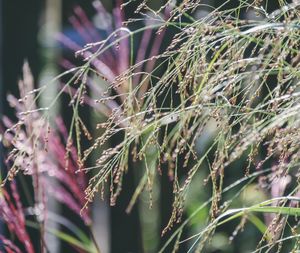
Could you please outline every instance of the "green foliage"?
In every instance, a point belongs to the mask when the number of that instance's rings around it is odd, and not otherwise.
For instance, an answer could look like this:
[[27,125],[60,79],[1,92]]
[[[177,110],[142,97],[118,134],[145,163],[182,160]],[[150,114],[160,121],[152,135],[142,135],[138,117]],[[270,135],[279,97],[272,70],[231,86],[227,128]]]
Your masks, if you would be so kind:
[[[299,4],[289,4],[278,0],[281,8],[270,14],[258,0],[251,4],[242,1],[238,8],[231,9],[215,8],[203,18],[193,19],[193,11],[203,7],[201,1],[188,0],[170,8],[172,0],[154,12],[144,2],[137,11],[145,17],[151,13],[155,22],[148,26],[132,30],[135,20],[130,20],[125,26],[118,29],[106,40],[91,44],[77,53],[84,55],[89,52],[84,65],[75,69],[73,77],[67,85],[74,114],[69,133],[69,140],[75,135],[79,170],[94,173],[85,192],[87,203],[92,202],[98,192],[104,192],[105,185],[109,185],[111,206],[115,204],[122,189],[123,178],[129,169],[139,169],[143,173],[127,210],[131,209],[142,192],[148,191],[150,207],[154,185],[161,171],[166,169],[173,186],[173,210],[168,224],[162,233],[172,230],[172,235],[160,252],[175,240],[174,251],[183,243],[188,243],[190,252],[208,252],[224,246],[223,240],[238,241],[237,235],[249,230],[251,234],[260,237],[255,243],[256,248],[246,249],[255,252],[268,252],[272,249],[297,251],[298,247],[299,186],[298,182],[300,149],[299,114],[300,110],[299,75],[299,43],[300,39]],[[101,122],[96,126],[103,129],[102,133],[93,137],[93,142],[88,150],[82,150],[81,143],[82,135],[88,136],[78,109],[83,105],[90,77],[101,80],[103,92],[96,102],[108,108],[110,103],[116,103],[115,108],[106,114],[105,122]],[[178,30],[164,51],[136,63],[133,41],[136,35],[143,33],[148,29],[154,29],[158,35],[166,30]],[[122,42],[127,41],[129,50],[128,68],[110,81],[106,72],[95,68],[94,61],[113,48],[122,49]],[[117,135],[120,144],[107,148],[102,148]],[[94,166],[85,166],[86,161],[93,155],[98,156]],[[185,239],[181,237],[187,227],[191,227],[194,234]],[[195,189],[205,192],[198,197],[189,198],[189,194],[195,193]],[[240,16],[242,9],[249,18],[243,20]],[[188,217],[182,220],[185,210]],[[76,92],[71,92],[70,87],[75,87]],[[251,14],[256,13],[256,18],[251,18]],[[178,228],[172,228],[178,222]],[[167,13],[163,18],[160,13]],[[235,250],[229,246],[227,250]]]

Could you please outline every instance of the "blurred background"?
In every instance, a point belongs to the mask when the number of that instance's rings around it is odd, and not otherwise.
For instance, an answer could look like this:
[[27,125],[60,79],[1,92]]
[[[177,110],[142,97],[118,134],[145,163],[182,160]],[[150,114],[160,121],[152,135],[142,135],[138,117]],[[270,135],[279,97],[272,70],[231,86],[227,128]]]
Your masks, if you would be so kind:
[[[34,76],[36,87],[46,83],[64,70],[67,64],[64,58],[75,64],[81,64],[74,57],[74,50],[59,41],[59,34],[65,35],[80,46],[84,46],[85,41],[73,18],[74,12],[83,11],[94,27],[96,32],[104,33],[103,22],[107,17],[100,16],[96,10],[92,0],[0,0],[1,19],[0,24],[0,114],[13,118],[14,114],[6,101],[6,94],[11,93],[18,96],[17,82],[20,77],[24,60],[28,61]],[[172,184],[164,174],[161,179],[157,179],[157,185],[153,194],[154,207],[149,211],[147,196],[142,195],[130,214],[125,214],[125,209],[136,186],[133,175],[128,175],[123,191],[116,206],[110,208],[108,203],[97,198],[92,206],[93,227],[95,239],[103,253],[134,252],[157,252],[158,248],[168,239],[171,233],[161,238],[161,231],[166,225],[171,214],[172,202]],[[256,234],[256,228],[250,224],[248,229],[238,237],[233,245],[229,240],[232,235],[232,230],[225,228],[219,229],[205,252],[245,252],[254,248],[260,237]],[[201,190],[209,168],[204,168],[198,176],[199,184],[193,184],[186,207],[186,215],[193,213],[200,205],[210,197],[210,191]],[[192,221],[186,232],[186,237],[195,234],[204,226],[209,212],[209,208],[204,208]],[[62,204],[52,200],[50,208],[84,229],[84,225],[78,220],[78,216]],[[242,198],[237,200],[237,206],[247,203],[252,203],[265,198],[265,194],[258,189],[252,184]],[[47,240],[50,246],[50,252],[73,252],[71,247],[52,235],[48,235]],[[41,104],[51,101],[61,84],[57,83],[50,86],[46,97],[42,98]],[[198,141],[198,152],[203,152],[204,147],[209,144],[212,133],[208,130],[206,135]],[[109,15],[116,8],[118,0],[101,0]],[[62,115],[68,125],[68,111],[63,101],[55,110]],[[126,19],[134,16],[135,7],[142,1],[136,1],[125,9]],[[228,182],[239,176],[243,176],[243,172],[238,169],[240,165],[236,164],[232,171],[233,178],[227,177]],[[195,18],[204,17],[212,8],[204,8],[196,11]],[[167,43],[176,31],[168,31],[165,35],[161,48]],[[165,1],[161,0],[148,1],[152,8],[158,8]],[[219,0],[206,0],[205,3],[214,6],[218,6],[224,2]],[[231,8],[239,4],[238,0],[231,0],[224,8]],[[92,124],[94,116],[85,111],[86,119]],[[180,252],[186,252],[188,245],[182,244]],[[270,9],[278,8],[275,3]],[[50,226],[59,226],[54,224]]]

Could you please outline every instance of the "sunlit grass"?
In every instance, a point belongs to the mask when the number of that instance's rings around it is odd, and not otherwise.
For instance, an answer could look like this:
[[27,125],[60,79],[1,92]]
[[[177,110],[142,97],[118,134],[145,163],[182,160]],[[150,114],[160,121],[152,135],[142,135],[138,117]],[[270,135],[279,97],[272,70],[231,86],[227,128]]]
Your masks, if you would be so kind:
[[[111,206],[115,204],[122,189],[123,176],[128,170],[130,161],[143,161],[143,175],[128,207],[128,213],[143,191],[148,191],[150,200],[154,183],[162,168],[168,170],[169,179],[173,184],[174,202],[170,220],[162,235],[173,228],[174,224],[181,223],[161,251],[176,237],[174,249],[184,242],[190,242],[190,251],[203,251],[216,229],[237,219],[241,220],[240,225],[232,228],[233,238],[244,229],[246,222],[252,222],[262,238],[254,252],[275,247],[281,248],[286,240],[290,240],[297,250],[298,224],[296,219],[300,212],[298,207],[299,145],[300,141],[299,124],[299,74],[299,43],[300,39],[299,4],[288,4],[279,0],[282,8],[270,14],[259,1],[249,4],[242,2],[238,8],[226,10],[216,8],[203,18],[196,20],[192,17],[194,9],[204,7],[197,1],[184,1],[179,6],[163,5],[159,11],[150,10],[144,2],[138,11],[145,20],[150,11],[155,21],[151,25],[134,30],[130,30],[135,20],[130,20],[115,29],[111,35],[103,41],[89,44],[76,55],[84,57],[84,65],[73,69],[73,76],[58,96],[65,92],[69,94],[73,113],[66,153],[67,158],[74,136],[76,141],[78,172],[94,172],[85,191],[86,208],[99,192],[103,193],[105,185],[109,185]],[[90,108],[97,110],[96,105],[103,106],[98,110],[106,116],[105,122],[99,122],[95,128],[103,128],[102,135],[91,136],[80,116],[79,107],[87,105],[90,77],[106,83]],[[136,34],[144,34],[149,30],[156,32],[157,36],[169,29],[179,30],[162,53],[161,43],[157,44],[156,53],[140,58],[134,52],[133,42]],[[182,215],[185,210],[187,196],[196,183],[199,190],[210,188],[211,197],[183,222]],[[231,207],[241,203],[236,201],[250,183],[256,183],[269,199],[259,204],[249,206]],[[182,232],[194,216],[209,205],[205,228],[188,238],[181,238]],[[117,70],[107,67],[104,56],[111,50],[118,56],[127,56],[126,68]],[[240,165],[239,170],[244,176],[230,176],[237,181],[228,184],[227,178],[237,161]],[[258,13],[258,19],[242,19],[238,16],[241,9]],[[199,153],[196,142],[209,132],[210,136],[207,146]],[[35,112],[47,111],[53,104],[46,108],[30,108],[22,114],[25,119]],[[118,146],[102,149],[113,137],[121,133]],[[82,138],[93,139],[90,148],[83,150],[81,144]],[[195,179],[200,170],[206,170],[207,178],[199,183]],[[92,155],[101,153],[92,166],[84,165]],[[224,193],[235,188],[234,194],[227,200]],[[14,166],[7,179],[12,179],[15,173]],[[16,157],[23,155],[22,151],[14,153]],[[265,220],[261,217],[256,213],[263,213]]]

